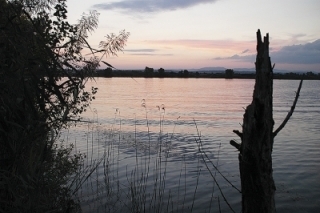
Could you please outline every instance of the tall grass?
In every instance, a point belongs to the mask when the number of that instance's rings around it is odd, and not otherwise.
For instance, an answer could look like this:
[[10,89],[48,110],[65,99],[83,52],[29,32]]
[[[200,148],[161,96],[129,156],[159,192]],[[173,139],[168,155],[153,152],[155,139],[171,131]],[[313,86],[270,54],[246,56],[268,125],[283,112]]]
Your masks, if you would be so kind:
[[[83,212],[155,212],[159,213],[166,212],[216,212],[221,211],[220,195],[224,202],[229,206],[229,210],[234,211],[224,194],[217,175],[224,177],[228,184],[234,186],[219,170],[218,166],[219,158],[219,149],[215,159],[215,164],[206,153],[201,141],[201,137],[198,132],[194,139],[196,147],[198,145],[198,153],[195,153],[197,165],[196,168],[189,168],[185,153],[180,156],[178,161],[172,162],[171,155],[171,144],[176,142],[175,131],[175,125],[171,133],[164,133],[165,109],[163,105],[158,107],[159,113],[159,131],[157,135],[150,131],[150,122],[147,109],[145,119],[146,135],[143,137],[137,129],[137,120],[134,121],[134,128],[133,132],[125,132],[122,128],[122,120],[120,112],[117,108],[113,125],[107,129],[103,124],[99,123],[97,118],[88,123],[84,137],[85,143],[76,140],[77,149],[85,152],[87,157],[84,161],[78,173],[81,174],[88,173],[88,167],[92,169],[89,177],[84,180],[78,179],[81,186],[77,192]],[[208,197],[204,202],[200,184],[203,177],[209,175],[213,178],[211,190]],[[89,166],[94,163],[95,167]],[[214,190],[217,186],[218,191]],[[174,169],[175,175],[172,175]],[[144,103],[142,107],[146,107]]]

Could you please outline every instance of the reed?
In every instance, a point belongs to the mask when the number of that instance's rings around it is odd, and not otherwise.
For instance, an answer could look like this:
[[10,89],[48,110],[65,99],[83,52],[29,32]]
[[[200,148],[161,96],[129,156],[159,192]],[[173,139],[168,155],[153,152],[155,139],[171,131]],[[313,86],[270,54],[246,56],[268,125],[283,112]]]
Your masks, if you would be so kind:
[[[122,120],[120,112],[117,108],[116,112],[114,122],[110,128],[106,128],[101,124],[92,120],[87,124],[86,143],[83,147],[87,157],[80,169],[79,174],[90,174],[87,179],[78,180],[78,185],[82,188],[76,188],[77,194],[84,212],[181,212],[214,212],[221,211],[220,196],[224,197],[224,202],[230,205],[227,200],[223,195],[222,188],[219,184],[217,175],[224,175],[218,170],[219,155],[219,151],[216,159],[217,161],[216,166],[206,153],[201,141],[201,137],[199,133],[195,139],[195,146],[198,146],[197,161],[196,171],[194,168],[188,168],[188,163],[184,154],[181,155],[179,161],[174,165],[177,171],[176,181],[168,179],[168,172],[172,172],[170,149],[170,145],[178,140],[174,135],[174,128],[171,134],[164,132],[165,110],[164,105],[158,107],[159,113],[159,131],[157,135],[150,131],[150,123],[147,110],[145,118],[146,136],[142,137],[141,133],[137,129],[137,120],[134,121],[134,132],[125,132],[122,128]],[[212,190],[207,201],[206,206],[201,206],[200,191],[199,184],[204,176],[212,175],[213,180],[212,185]],[[77,142],[77,148],[79,151],[79,142]],[[215,192],[215,186],[220,190]],[[194,177],[190,177],[190,173],[194,174]],[[90,163],[95,163],[93,168]],[[214,167],[210,168],[211,163]],[[204,170],[201,168],[205,165]],[[142,105],[146,108],[146,104]]]

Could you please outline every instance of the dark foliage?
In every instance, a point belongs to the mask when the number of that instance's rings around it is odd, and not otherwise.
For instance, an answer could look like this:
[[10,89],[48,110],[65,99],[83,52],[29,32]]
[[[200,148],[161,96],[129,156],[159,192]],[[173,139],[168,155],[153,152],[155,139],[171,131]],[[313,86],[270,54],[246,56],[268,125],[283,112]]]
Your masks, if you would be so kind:
[[[56,139],[61,129],[67,127],[71,121],[76,121],[80,119],[80,114],[84,112],[94,98],[97,88],[91,88],[85,91],[85,83],[91,78],[98,67],[102,57],[111,54],[115,55],[117,51],[122,50],[129,35],[123,31],[117,36],[113,34],[106,37],[106,41],[100,43],[101,49],[93,49],[87,42],[88,33],[92,32],[97,26],[99,13],[93,11],[88,15],[83,15],[78,24],[72,25],[68,23],[67,19],[66,1],[62,0],[55,1],[45,0],[23,1],[14,1],[0,0],[0,159],[0,212],[42,212],[46,211],[61,212],[69,211],[77,206],[71,196],[72,192],[68,185],[69,178],[76,170],[81,160],[81,155],[71,156],[71,147],[57,147]],[[92,52],[89,58],[85,57],[82,53],[85,48]],[[102,55],[99,59],[96,54]]]

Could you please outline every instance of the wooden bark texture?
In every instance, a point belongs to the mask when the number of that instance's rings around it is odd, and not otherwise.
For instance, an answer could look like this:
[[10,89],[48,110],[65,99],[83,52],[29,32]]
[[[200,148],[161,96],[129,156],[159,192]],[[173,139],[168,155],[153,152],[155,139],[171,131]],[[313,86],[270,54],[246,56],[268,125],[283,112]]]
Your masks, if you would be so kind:
[[275,212],[275,203],[274,198],[275,190],[275,186],[273,178],[272,163],[273,135],[273,128],[274,124],[272,112],[273,108],[272,98],[273,94],[273,73],[269,53],[269,37],[267,33],[262,42],[260,30],[257,31],[257,54],[255,66],[256,66],[256,80],[254,89],[252,102],[246,109],[244,116],[242,133],[237,134],[242,138],[242,143],[239,149],[240,152],[239,157],[242,192],[242,213],[268,213]]

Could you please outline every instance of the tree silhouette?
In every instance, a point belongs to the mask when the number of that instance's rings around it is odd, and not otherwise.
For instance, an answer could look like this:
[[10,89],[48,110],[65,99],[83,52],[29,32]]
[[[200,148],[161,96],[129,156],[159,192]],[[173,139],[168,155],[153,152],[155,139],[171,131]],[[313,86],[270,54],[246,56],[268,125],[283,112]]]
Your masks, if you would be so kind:
[[111,67],[109,67],[105,69],[104,72],[104,77],[109,77],[109,78],[113,76],[113,71]]
[[227,69],[226,71],[225,69],[225,74],[226,78],[230,79],[233,78],[234,73],[233,69]]
[[162,68],[161,67],[158,71],[159,75],[159,77],[164,77],[165,75],[165,70]]
[[257,31],[257,43],[256,72],[256,77],[252,103],[246,108],[243,121],[242,132],[235,130],[233,131],[241,138],[241,145],[233,140],[229,142],[239,151],[239,165],[241,182],[242,204],[242,213],[271,213],[276,212],[274,196],[276,190],[273,177],[272,164],[272,154],[274,138],[286,124],[293,112],[301,89],[302,81],[300,83],[296,97],[289,113],[281,125],[273,132],[274,123],[273,116],[273,102],[272,98],[273,92],[273,69],[269,55],[269,35],[265,36],[262,42],[260,30]]
[[153,68],[145,67],[144,73],[145,77],[153,77],[154,75],[154,69]]
[[97,88],[93,87],[86,90],[85,84],[94,74],[105,56],[114,55],[123,49],[129,34],[122,30],[118,35],[106,35],[106,40],[100,43],[99,48],[92,48],[88,41],[88,35],[97,28],[99,14],[95,11],[83,15],[77,24],[70,24],[67,20],[66,1],[39,0],[19,1],[0,0],[0,142],[0,198],[1,202],[0,212],[30,212],[67,211],[72,201],[70,199],[71,189],[68,177],[78,169],[79,155],[72,156],[69,149],[57,149],[55,145],[56,137],[61,129],[69,126],[70,122],[79,120],[82,112],[84,112],[94,98]]

